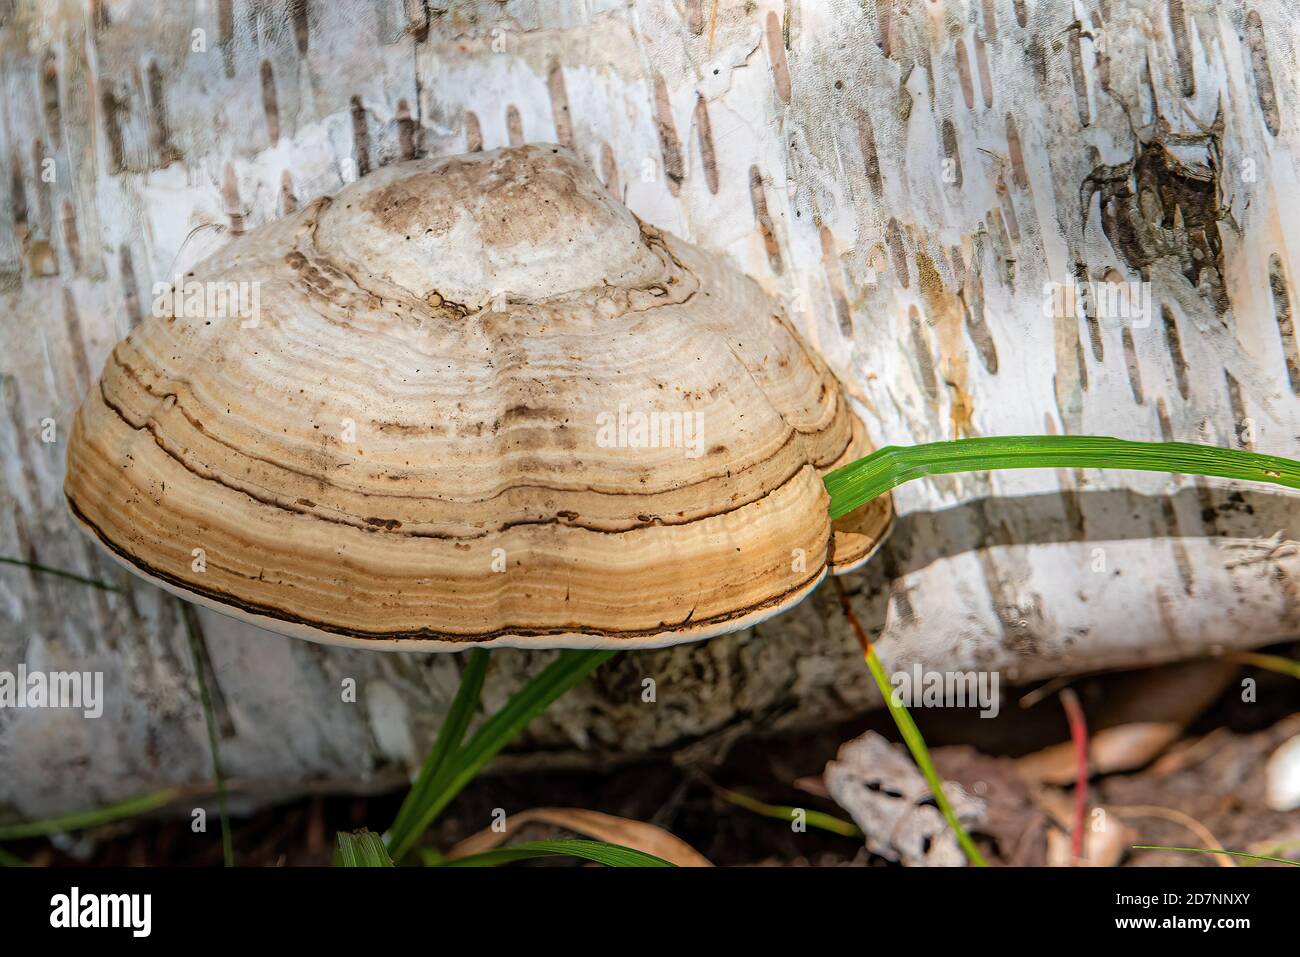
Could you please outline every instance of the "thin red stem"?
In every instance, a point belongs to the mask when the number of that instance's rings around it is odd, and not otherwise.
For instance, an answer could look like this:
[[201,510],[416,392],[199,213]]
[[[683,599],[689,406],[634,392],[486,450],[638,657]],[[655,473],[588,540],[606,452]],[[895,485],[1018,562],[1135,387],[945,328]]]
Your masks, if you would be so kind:
[[1075,814],[1071,840],[1072,857],[1077,863],[1084,856],[1084,833],[1088,799],[1089,764],[1088,759],[1088,731],[1084,711],[1075,692],[1070,688],[1064,688],[1060,693],[1060,698],[1065,711],[1075,749],[1076,762]]

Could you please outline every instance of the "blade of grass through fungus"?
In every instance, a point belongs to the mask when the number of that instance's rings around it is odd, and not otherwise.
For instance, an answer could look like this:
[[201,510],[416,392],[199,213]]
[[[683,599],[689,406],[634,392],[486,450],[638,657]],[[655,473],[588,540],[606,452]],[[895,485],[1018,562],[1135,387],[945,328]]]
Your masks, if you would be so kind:
[[1002,469],[1048,468],[1093,468],[1166,472],[1256,481],[1300,490],[1300,462],[1266,454],[1187,443],[1149,443],[1094,436],[1010,436],[972,438],[903,447],[888,446],[824,476],[824,483],[831,497],[831,518],[839,518],[880,495],[908,481],[931,475]]
[[338,832],[334,860],[335,866],[354,867],[394,867],[393,863],[388,854],[383,841],[379,835],[364,828],[355,832]]
[[584,679],[616,652],[567,650],[516,693],[503,708],[490,717],[464,745],[460,747],[460,740],[477,705],[486,664],[486,651],[481,661],[468,665],[455,701],[430,755],[387,837],[388,852],[394,861],[401,862],[440,813],[473,778],[484,765],[553,702]]
[[538,841],[518,844],[444,862],[441,867],[490,867],[522,860],[544,857],[563,856],[575,857],[613,867],[672,867],[676,865],[647,853],[607,842],[574,839],[568,840]]
[[[907,481],[931,475],[1002,469],[1047,468],[1095,468],[1167,472],[1256,481],[1300,490],[1300,462],[1265,454],[1186,443],[1149,443],[1094,436],[1010,436],[972,438],[904,447],[888,446],[826,475],[823,480],[831,499],[830,516],[838,519]],[[984,867],[985,861],[959,822],[946,799],[921,733],[905,707],[894,703],[889,679],[852,610],[847,593],[835,578],[845,613],[862,643],[867,665],[903,738],[931,788],[940,809],[971,863]]]

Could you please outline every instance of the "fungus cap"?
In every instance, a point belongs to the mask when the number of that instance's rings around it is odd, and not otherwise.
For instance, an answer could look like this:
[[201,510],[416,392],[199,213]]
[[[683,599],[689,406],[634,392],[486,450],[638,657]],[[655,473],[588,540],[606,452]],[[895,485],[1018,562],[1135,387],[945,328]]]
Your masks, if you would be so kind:
[[754,623],[801,600],[827,572],[861,565],[886,532],[893,512],[884,498],[831,525],[821,474],[870,450],[833,374],[802,342],[772,297],[721,259],[643,223],[612,197],[578,159],[560,147],[525,147],[389,166],[289,216],[237,238],[185,276],[181,287],[115,347],[72,427],[65,493],[76,521],[130,569],[172,592],[280,633],[369,648],[451,650],[474,646],[643,648],[708,637]]

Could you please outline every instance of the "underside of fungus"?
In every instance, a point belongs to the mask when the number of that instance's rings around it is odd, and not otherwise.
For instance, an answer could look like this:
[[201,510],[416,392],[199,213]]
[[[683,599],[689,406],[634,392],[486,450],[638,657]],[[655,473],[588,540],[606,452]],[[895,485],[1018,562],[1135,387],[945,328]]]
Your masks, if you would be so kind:
[[[821,475],[870,451],[860,424],[827,366],[804,346],[775,301],[721,259],[640,222],[571,153],[557,147],[527,147],[393,165],[233,242],[182,278],[181,285],[115,349],[76,418],[69,447],[66,496],[76,520],[128,568],[178,594],[281,633],[361,647],[442,650],[492,644],[525,647],[646,647],[708,637],[757,622],[802,599],[828,573],[860,565],[888,531],[892,510],[884,497],[831,525]],[[212,309],[211,290],[248,282],[256,308]]]

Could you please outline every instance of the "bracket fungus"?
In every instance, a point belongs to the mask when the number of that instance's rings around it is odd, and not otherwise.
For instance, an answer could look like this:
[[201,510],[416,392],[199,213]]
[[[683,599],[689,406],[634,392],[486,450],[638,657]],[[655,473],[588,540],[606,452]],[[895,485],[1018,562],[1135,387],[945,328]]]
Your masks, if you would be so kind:
[[[475,645],[632,648],[706,638],[757,622],[801,600],[830,570],[845,571],[863,562],[889,529],[892,513],[886,496],[831,525],[822,474],[869,452],[861,425],[824,362],[805,347],[776,302],[722,259],[640,222],[569,151],[549,145],[390,165],[289,216],[237,238],[184,277],[183,285],[114,348],[71,431],[65,494],[76,521],[129,569],[179,595],[277,632],[337,644],[403,650],[455,650]],[[233,292],[235,282],[257,291],[255,315],[219,308],[189,290]]]

